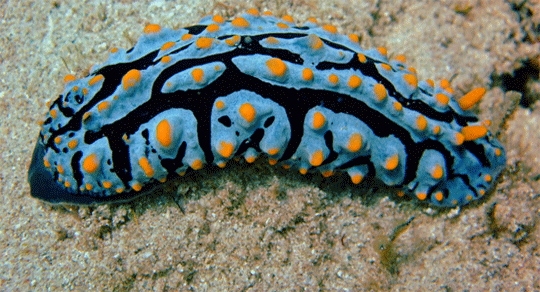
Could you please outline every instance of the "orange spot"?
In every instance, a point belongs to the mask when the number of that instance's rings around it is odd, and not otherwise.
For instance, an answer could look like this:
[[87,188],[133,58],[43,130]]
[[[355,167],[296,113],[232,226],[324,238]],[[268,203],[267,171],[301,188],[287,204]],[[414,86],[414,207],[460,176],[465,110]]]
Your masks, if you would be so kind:
[[186,41],[191,39],[193,35],[189,34],[184,34],[181,38],[182,41]]
[[116,189],[115,188],[116,193],[122,193],[124,190],[125,189],[121,187]]
[[246,28],[250,26],[249,22],[242,17],[239,17],[231,21],[231,25],[232,25],[238,28]]
[[52,118],[55,119],[57,118],[57,110],[55,109],[51,109],[49,113]]
[[440,133],[440,128],[441,130],[440,125],[439,127],[438,125],[434,127],[433,130],[433,134],[437,135],[438,134]]
[[141,157],[138,162],[140,166],[143,170],[144,171],[146,176],[149,177],[153,177],[154,175],[154,171],[149,161],[146,157]]
[[72,140],[68,142],[68,146],[70,149],[74,149],[78,144],[78,142],[75,138],[74,140]]
[[356,152],[360,150],[362,146],[362,136],[358,133],[353,133],[350,137],[348,142],[347,149],[351,152]]
[[434,196],[436,200],[440,202],[441,201],[444,199],[444,196],[442,192],[440,191],[439,191],[435,193]]
[[348,36],[350,41],[355,43],[359,43],[359,39],[358,35],[353,34],[349,34]]
[[201,37],[196,40],[196,46],[201,49],[206,49],[211,47],[213,40],[212,38],[202,37]]
[[324,126],[325,122],[325,116],[321,113],[317,111],[317,112],[314,113],[313,118],[312,125],[314,129],[319,129]]
[[83,95],[87,95],[88,93],[88,89],[87,88],[83,88],[82,91]]
[[385,165],[385,168],[390,171],[396,169],[399,163],[399,158],[398,154],[396,154],[392,156],[387,158]]
[[163,57],[162,57],[160,61],[162,62],[160,63],[167,63],[171,61],[171,57],[169,56],[165,56]]
[[168,147],[171,145],[172,141],[172,129],[170,124],[168,120],[164,119],[160,121],[156,127],[156,138],[163,148],[164,147]]
[[215,102],[215,107],[219,110],[220,110],[224,109],[225,105],[225,103],[223,101],[219,100]]
[[206,29],[207,31],[211,33],[212,32],[218,31],[219,29],[219,25],[215,24],[211,24],[207,26]]
[[148,24],[144,29],[144,33],[149,34],[153,33],[157,33],[161,31],[161,27],[159,25],[155,24]]
[[338,76],[334,74],[330,74],[328,78],[329,82],[333,84],[334,85],[336,85],[337,84],[339,80]]
[[278,44],[279,42],[279,40],[274,37],[268,37],[267,39],[266,37],[266,42],[270,44]]
[[446,79],[442,79],[440,82],[440,87],[444,88],[442,89],[449,87],[450,87],[450,82]]
[[271,16],[274,14],[270,11],[265,11],[261,14],[264,16]]
[[427,194],[423,192],[417,192],[416,195],[419,200],[421,200],[421,201],[426,199],[427,198]]
[[142,185],[139,183],[137,182],[132,185],[133,190],[137,191],[137,192],[141,190],[142,189]]
[[135,86],[141,79],[141,74],[140,70],[132,69],[125,74],[122,79],[123,88],[127,91],[130,88]]
[[436,99],[440,106],[446,106],[449,102],[449,97],[446,95],[442,93],[437,93],[435,96]]
[[399,62],[402,63],[406,63],[406,57],[403,55],[397,55],[394,59]]
[[461,129],[461,133],[464,137],[464,141],[470,141],[478,139],[484,137],[487,133],[488,131],[486,127],[482,126],[466,126]]
[[118,52],[118,48],[114,47],[110,49],[110,53],[114,53]]
[[46,168],[50,168],[51,166],[50,162],[45,158],[43,159],[44,161],[44,165]]
[[430,87],[434,87],[434,81],[431,79],[427,79],[426,81]]
[[278,58],[272,58],[265,62],[272,75],[282,77],[280,76],[284,76],[285,72],[286,72],[287,68],[286,64],[280,59]]
[[224,168],[226,166],[226,162],[221,162],[217,164],[219,166],[217,167]]
[[93,189],[93,185],[89,183],[86,183],[85,186],[86,190],[91,191]]
[[418,81],[416,76],[412,74],[404,74],[403,78],[410,86],[416,88],[418,85]]
[[253,8],[249,9],[246,11],[248,15],[249,14],[253,16],[259,16],[259,11],[256,9]]
[[224,20],[222,16],[218,15],[214,15],[212,19],[212,21],[217,22],[215,23],[220,23],[220,24],[224,22]]
[[348,86],[354,89],[360,86],[362,82],[361,78],[355,75],[351,75],[348,82]]
[[325,171],[321,173],[323,177],[329,177],[333,175],[334,173],[333,171],[329,170],[327,171]]
[[109,108],[110,103],[107,101],[103,101],[99,103],[97,109],[98,107],[98,112],[101,112]]
[[384,64],[381,64],[381,67],[386,70],[389,71],[393,70],[392,69],[390,65],[386,64],[382,63]]
[[373,89],[377,100],[379,102],[383,101],[387,96],[387,91],[383,84],[378,83],[376,84],[375,84]]
[[69,83],[76,80],[76,77],[74,75],[70,74],[69,74],[65,76],[64,79],[64,83]]
[[365,63],[367,60],[366,56],[364,54],[358,53],[358,59],[361,63]]
[[309,22],[311,22],[317,24],[318,23],[317,19],[316,19],[312,17],[311,17],[306,20]]
[[484,180],[487,182],[491,182],[492,178],[491,175],[487,174],[484,176]]
[[234,151],[234,147],[232,143],[221,141],[217,151],[221,156],[225,158],[229,158],[232,154]]
[[467,110],[474,106],[474,105],[480,101],[480,100],[484,95],[486,91],[485,88],[477,88],[472,90],[458,100],[458,103],[462,110]]
[[464,141],[464,135],[458,132],[455,135],[455,139],[454,141],[455,145],[460,146],[458,145],[462,145]]
[[441,165],[437,164],[433,167],[431,174],[434,179],[441,179],[443,177],[444,173],[443,167]]
[[104,188],[109,189],[112,185],[113,184],[109,181],[103,181],[102,184]]
[[71,183],[70,182],[66,180],[64,184],[66,188],[70,188],[71,187]]
[[302,78],[307,81],[311,81],[313,78],[313,72],[312,70],[308,68],[304,68],[302,72]]
[[57,166],[57,170],[60,174],[64,174],[64,170],[62,166],[60,165]]
[[500,156],[502,153],[502,151],[500,149],[496,148],[495,150],[495,154],[496,156]]
[[240,106],[239,111],[240,115],[249,123],[250,123],[255,119],[256,113],[256,112],[253,106],[249,103],[245,103]]
[[197,159],[193,161],[191,165],[192,169],[197,170],[201,169],[203,166],[202,160],[198,159]]
[[302,175],[305,175],[306,174],[308,170],[305,168],[300,168],[299,171]]
[[274,165],[277,164],[278,161],[274,159],[269,159],[269,163],[270,165]]
[[88,155],[83,161],[82,167],[85,172],[89,173],[93,173],[96,171],[99,166],[99,161],[97,156],[95,153],[91,153],[93,154]]
[[245,158],[248,163],[253,163],[255,161],[256,157],[254,156],[249,156],[245,157]]
[[193,78],[195,82],[199,83],[203,82],[204,73],[202,69],[198,68],[194,68],[191,73]]
[[83,118],[83,123],[84,123],[90,118],[91,114],[91,112],[85,112],[83,115],[82,120]]
[[317,150],[311,155],[310,162],[311,165],[316,167],[322,164],[323,160],[324,160],[324,156],[323,155],[322,150]]
[[395,110],[399,112],[402,111],[402,105],[401,103],[396,101],[396,102],[393,103],[393,106]]
[[337,33],[337,28],[335,26],[331,25],[324,25],[322,26],[323,30],[324,30],[328,32],[333,34]]
[[286,15],[282,17],[282,21],[283,20],[287,22],[291,22],[290,23],[294,22],[294,20],[290,15]]
[[426,118],[422,115],[419,115],[416,120],[416,126],[419,131],[424,131],[427,127],[427,122]]
[[231,38],[234,43],[235,44],[239,43],[241,39],[242,38],[238,35],[235,35],[231,37]]
[[163,45],[162,46],[160,50],[163,51],[167,50],[172,47],[177,43],[174,42],[167,42]]
[[309,34],[309,42],[310,46],[313,50],[317,50],[321,48],[323,45],[323,43],[321,39],[317,36],[313,34]]
[[59,136],[58,136],[54,138],[54,141],[56,144],[60,144],[62,140],[63,139]]
[[267,153],[271,155],[276,155],[279,151],[281,149],[277,148],[272,148],[268,150]]
[[91,86],[99,82],[104,79],[104,76],[100,74],[101,75],[97,75],[93,77],[88,81],[88,85]]
[[351,180],[354,184],[358,184],[362,181],[363,177],[361,174],[356,174],[351,176]]
[[235,43],[234,40],[231,38],[227,39],[225,39],[225,43],[230,46],[231,46],[231,47],[236,45],[236,41]]
[[377,47],[377,52],[378,50],[381,55],[386,56],[387,54],[387,49],[384,47]]
[[288,25],[284,23],[280,22],[276,24],[278,27],[278,28],[283,29],[289,28],[289,25]]

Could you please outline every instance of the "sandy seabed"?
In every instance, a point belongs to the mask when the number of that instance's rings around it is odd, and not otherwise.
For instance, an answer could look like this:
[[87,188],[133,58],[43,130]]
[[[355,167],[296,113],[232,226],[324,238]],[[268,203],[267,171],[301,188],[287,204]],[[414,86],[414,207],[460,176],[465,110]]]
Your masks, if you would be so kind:
[[[0,177],[3,203],[0,207],[0,291],[90,290],[105,291],[147,290],[164,291],[188,290],[195,291],[362,291],[367,290],[418,291],[540,291],[539,218],[540,194],[540,118],[539,49],[540,3],[536,1],[473,0],[467,1],[372,0],[366,1],[192,1],[8,1],[0,4],[0,98],[1,160]],[[395,196],[395,190],[380,185],[355,188],[344,175],[326,178],[289,173],[260,161],[249,167],[235,162],[224,170],[207,169],[165,186],[154,195],[125,204],[94,207],[52,207],[30,198],[26,175],[34,144],[48,101],[62,92],[64,75],[71,73],[81,76],[92,64],[105,61],[109,47],[132,47],[148,23],[177,28],[196,23],[205,14],[219,14],[231,19],[250,8],[273,11],[276,16],[291,15],[300,25],[309,17],[315,17],[323,24],[333,24],[343,33],[358,33],[364,47],[386,46],[391,56],[404,54],[417,70],[420,79],[452,79],[452,85],[458,96],[478,86],[489,88],[477,110],[482,119],[492,119],[492,131],[498,134],[508,153],[507,169],[488,198],[462,209],[435,210]],[[398,228],[413,217],[407,228]]]

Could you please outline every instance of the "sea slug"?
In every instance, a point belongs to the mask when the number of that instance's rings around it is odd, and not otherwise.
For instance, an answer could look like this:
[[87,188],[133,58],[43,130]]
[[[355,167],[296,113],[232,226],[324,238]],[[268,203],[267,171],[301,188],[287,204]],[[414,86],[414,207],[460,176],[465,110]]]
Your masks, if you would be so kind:
[[51,203],[89,204],[125,201],[150,191],[158,184],[191,171],[196,171],[212,163],[224,168],[230,159],[242,156],[248,164],[259,158],[280,166],[297,170],[301,173],[318,172],[327,177],[341,171],[349,175],[352,184],[358,184],[369,174],[388,185],[398,187],[419,200],[438,206],[464,205],[485,195],[505,166],[505,150],[487,129],[489,121],[480,121],[470,110],[486,92],[479,87],[456,99],[448,81],[417,80],[416,69],[407,65],[403,55],[388,60],[386,48],[363,50],[356,35],[340,35],[333,25],[318,25],[312,18],[303,26],[295,26],[290,16],[280,18],[252,9],[241,17],[228,22],[219,16],[205,16],[199,24],[177,30],[148,25],[136,45],[128,50],[113,48],[106,63],[92,67],[88,76],[78,79],[71,75],[65,76],[66,90],[49,105],[49,111],[42,125],[29,171],[29,180],[32,196]]

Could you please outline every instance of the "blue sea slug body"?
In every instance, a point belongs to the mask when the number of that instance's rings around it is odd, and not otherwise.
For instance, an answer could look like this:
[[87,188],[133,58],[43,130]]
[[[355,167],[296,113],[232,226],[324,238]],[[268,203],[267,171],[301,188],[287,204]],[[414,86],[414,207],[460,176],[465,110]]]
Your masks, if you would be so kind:
[[128,200],[148,191],[169,178],[197,170],[212,163],[224,168],[230,159],[242,157],[250,164],[258,157],[265,157],[271,163],[298,170],[302,173],[319,172],[325,177],[340,171],[349,175],[352,184],[358,184],[368,175],[372,175],[386,184],[404,189],[419,200],[438,206],[464,205],[484,196],[504,168],[506,160],[504,149],[487,129],[488,122],[479,120],[470,110],[486,92],[480,87],[457,99],[446,80],[437,85],[433,80],[418,81],[414,68],[408,66],[401,54],[389,61],[385,48],[363,50],[356,35],[339,35],[331,25],[318,26],[312,18],[303,26],[297,27],[290,16],[279,18],[250,9],[247,14],[228,22],[219,16],[207,16],[197,25],[177,30],[166,29],[156,25],[148,25],[138,43],[129,50],[111,49],[109,58],[105,63],[93,67],[89,75],[80,79],[68,74],[64,92],[50,104],[38,138],[29,172],[31,195],[51,203],[91,204]]

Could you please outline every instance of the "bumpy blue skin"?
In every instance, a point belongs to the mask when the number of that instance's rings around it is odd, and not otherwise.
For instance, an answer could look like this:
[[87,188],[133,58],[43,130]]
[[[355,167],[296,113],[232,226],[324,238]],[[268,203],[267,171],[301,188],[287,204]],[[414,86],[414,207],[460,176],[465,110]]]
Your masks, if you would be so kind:
[[[113,52],[106,62],[93,68],[89,76],[68,83],[64,92],[51,105],[37,142],[29,172],[32,196],[51,203],[89,204],[125,201],[148,192],[166,178],[199,168],[196,163],[223,165],[235,157],[253,158],[261,155],[290,168],[326,173],[343,171],[351,176],[374,176],[390,186],[402,187],[411,194],[426,194],[425,201],[437,206],[465,205],[483,196],[504,168],[506,159],[504,149],[490,134],[461,144],[454,142],[462,127],[480,124],[475,116],[462,110],[454,98],[447,104],[439,104],[434,96],[439,92],[451,97],[451,92],[423,81],[416,86],[407,83],[403,76],[411,73],[403,63],[388,59],[377,50],[364,50],[347,36],[331,33],[312,23],[299,27],[279,28],[277,24],[280,20],[270,16],[243,15],[250,27],[235,27],[229,21],[220,25],[219,30],[210,32],[204,28],[213,23],[211,16],[204,18],[199,25],[178,30],[162,29],[158,33],[144,34],[133,49]],[[165,119],[171,124],[172,142],[165,147],[158,139],[158,124]],[[139,70],[141,77],[132,87],[124,88],[122,78],[131,69]],[[286,66],[285,74],[276,74],[266,64],[272,57],[282,60]],[[84,160],[95,153],[98,163],[97,171],[88,172],[83,168]],[[247,102],[256,111],[253,119],[248,121],[239,108]],[[352,134],[361,134],[362,148],[351,151],[349,144]],[[381,102],[373,91],[376,84],[383,84],[388,94]],[[201,37],[214,38],[210,47],[200,47],[195,43]],[[353,88],[347,82],[352,74],[361,77],[361,85]],[[224,141],[233,147],[232,155],[224,155],[220,147]],[[142,156],[147,159],[152,170],[151,175],[138,163]],[[418,129],[417,121],[420,114],[428,121],[426,129]],[[314,127],[315,114],[324,116],[323,126]],[[195,80],[192,74],[194,68],[203,70],[202,80]],[[388,158],[398,155],[397,166],[388,169]],[[301,77],[305,68],[312,69],[312,80]],[[443,169],[442,176],[432,175],[436,164]],[[89,81],[99,74],[105,78],[90,86]],[[321,163],[313,163],[317,151],[324,155]],[[324,42],[321,48],[312,46],[318,37]],[[166,42],[176,42],[171,48],[160,50]],[[330,82],[331,73],[338,77],[338,83]],[[104,100],[109,103],[105,109],[97,109]],[[365,62],[359,61],[358,53],[367,57]],[[391,70],[384,69],[382,64],[390,64]],[[167,63],[161,59],[165,56],[171,57]],[[402,107],[399,111],[395,106],[398,101]],[[67,143],[77,141],[75,148]],[[189,33],[192,38],[181,38]]]

